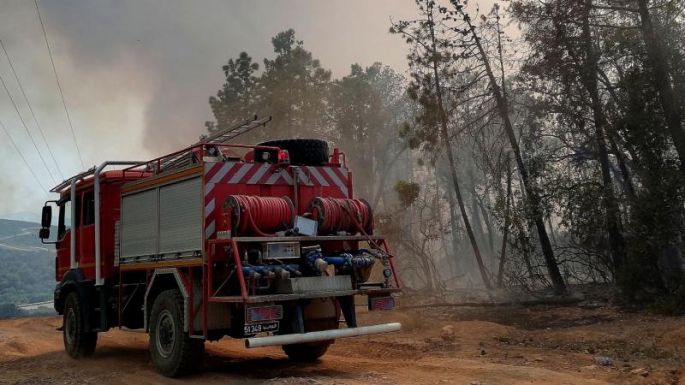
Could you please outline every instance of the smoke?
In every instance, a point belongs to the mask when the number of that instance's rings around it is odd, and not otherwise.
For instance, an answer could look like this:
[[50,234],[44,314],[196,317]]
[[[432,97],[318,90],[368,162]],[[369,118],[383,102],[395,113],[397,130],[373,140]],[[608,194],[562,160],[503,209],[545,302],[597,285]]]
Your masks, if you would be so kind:
[[[346,75],[352,62],[367,66],[378,60],[402,72],[406,69],[406,46],[402,40],[387,33],[390,16],[400,19],[413,18],[416,6],[410,1],[400,3],[392,0],[323,2],[298,0],[285,2],[208,0],[202,1],[108,1],[44,0],[39,3],[85,167],[90,167],[106,159],[144,159],[161,155],[192,143],[203,133],[205,121],[212,118],[207,99],[223,85],[222,64],[246,50],[259,64],[266,57],[274,57],[270,38],[287,28],[294,28],[307,49],[338,77]],[[82,169],[64,113],[33,2],[10,0],[2,3],[0,33],[65,178]],[[0,213],[35,209],[45,197],[15,151],[0,131],[0,149],[3,161],[0,165]],[[0,88],[0,116],[45,187],[55,185],[29,140],[4,91]],[[59,177],[25,104],[4,56],[0,51],[0,70],[55,179]],[[15,194],[7,197],[11,187]]]

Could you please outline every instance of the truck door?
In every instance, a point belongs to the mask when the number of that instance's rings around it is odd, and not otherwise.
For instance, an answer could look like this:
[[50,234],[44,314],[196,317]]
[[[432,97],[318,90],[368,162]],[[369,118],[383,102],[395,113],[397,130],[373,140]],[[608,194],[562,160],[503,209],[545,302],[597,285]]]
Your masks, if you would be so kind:
[[77,231],[78,237],[77,242],[79,253],[77,253],[77,259],[87,277],[94,276],[95,247],[94,246],[95,223],[94,204],[94,191],[88,191],[83,194],[81,217],[81,224]]
[[76,261],[79,261],[78,243],[79,239],[78,230],[74,231],[74,228],[78,229],[80,214],[80,194],[77,195],[76,210],[76,217],[72,219],[72,203],[69,197],[62,200],[59,203],[58,237],[56,263],[56,280],[60,281],[62,277],[70,268],[70,263],[71,237],[75,235],[77,248],[76,251]]

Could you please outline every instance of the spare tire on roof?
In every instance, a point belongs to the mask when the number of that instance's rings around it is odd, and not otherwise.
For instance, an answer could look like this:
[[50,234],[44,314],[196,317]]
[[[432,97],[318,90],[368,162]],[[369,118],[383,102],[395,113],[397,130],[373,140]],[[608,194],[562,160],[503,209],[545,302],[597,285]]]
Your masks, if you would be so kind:
[[[287,150],[290,157],[290,163],[294,165],[315,166],[319,166],[327,162],[329,158],[329,150],[327,141],[316,139],[283,139],[269,141],[258,144],[260,146],[278,147],[283,150]],[[271,162],[276,163],[278,159],[278,153],[274,150],[267,150],[255,149],[254,153],[256,162]]]

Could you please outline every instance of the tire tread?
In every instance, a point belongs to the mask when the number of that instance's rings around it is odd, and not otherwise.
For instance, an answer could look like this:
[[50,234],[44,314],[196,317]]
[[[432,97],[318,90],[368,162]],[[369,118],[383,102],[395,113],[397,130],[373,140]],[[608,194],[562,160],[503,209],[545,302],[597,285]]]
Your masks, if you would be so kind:
[[197,371],[204,349],[204,340],[196,339],[191,338],[188,333],[183,332],[184,324],[184,302],[183,297],[177,289],[167,290],[159,294],[153,305],[150,318],[150,325],[155,325],[156,316],[163,310],[166,302],[170,302],[172,307],[171,312],[180,322],[180,351],[176,357],[172,352],[172,360],[168,362],[160,362],[161,355],[157,358],[156,345],[153,339],[153,330],[150,331],[150,349],[153,360],[161,373],[168,377],[176,377],[191,374]]

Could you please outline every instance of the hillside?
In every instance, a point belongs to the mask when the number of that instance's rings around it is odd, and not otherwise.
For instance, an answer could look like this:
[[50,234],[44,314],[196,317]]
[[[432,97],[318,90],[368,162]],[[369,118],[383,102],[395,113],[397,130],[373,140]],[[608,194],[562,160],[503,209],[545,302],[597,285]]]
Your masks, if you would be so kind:
[[36,223],[0,219],[0,303],[26,303],[48,301],[52,298],[52,291],[55,285],[54,276],[54,245],[43,245],[37,237],[37,233],[40,226]]
[[[23,211],[19,212],[0,214],[0,219],[3,219],[15,221],[19,221],[35,223],[39,223],[41,219],[40,211]],[[53,218],[54,221],[57,218]]]

